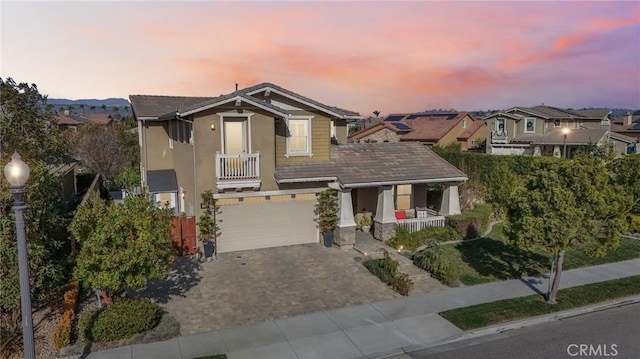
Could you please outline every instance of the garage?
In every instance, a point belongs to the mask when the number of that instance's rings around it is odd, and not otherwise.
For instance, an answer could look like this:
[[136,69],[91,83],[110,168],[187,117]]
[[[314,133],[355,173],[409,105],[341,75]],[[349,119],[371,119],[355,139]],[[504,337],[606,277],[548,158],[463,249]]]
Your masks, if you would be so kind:
[[236,198],[226,198],[218,201],[221,207],[220,222],[221,231],[218,240],[218,253],[282,246],[310,243],[317,243],[319,238],[318,231],[314,218],[315,194],[286,195]]

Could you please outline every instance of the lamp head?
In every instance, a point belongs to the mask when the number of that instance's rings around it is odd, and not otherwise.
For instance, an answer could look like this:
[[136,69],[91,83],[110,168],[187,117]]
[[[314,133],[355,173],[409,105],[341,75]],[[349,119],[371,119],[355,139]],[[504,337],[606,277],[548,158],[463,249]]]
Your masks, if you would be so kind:
[[565,136],[569,134],[570,131],[568,127],[567,129],[566,127],[562,129],[562,132]]
[[20,155],[16,152],[13,153],[12,160],[8,163],[7,163],[4,169],[4,173],[6,178],[12,187],[23,187],[26,183],[29,177],[30,170],[27,164],[21,160]]

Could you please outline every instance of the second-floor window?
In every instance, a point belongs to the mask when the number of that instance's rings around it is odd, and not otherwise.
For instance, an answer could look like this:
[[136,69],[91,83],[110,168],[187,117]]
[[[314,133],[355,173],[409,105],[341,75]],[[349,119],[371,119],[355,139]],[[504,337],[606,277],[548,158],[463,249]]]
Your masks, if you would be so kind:
[[525,118],[525,127],[524,131],[528,133],[532,133],[535,132],[535,119],[531,118],[527,118],[526,120]]
[[505,120],[501,118],[500,118],[496,120],[496,135],[501,136],[505,136],[506,134],[506,129]]
[[287,156],[311,156],[311,117],[296,117],[292,116],[288,121],[289,135],[287,139]]

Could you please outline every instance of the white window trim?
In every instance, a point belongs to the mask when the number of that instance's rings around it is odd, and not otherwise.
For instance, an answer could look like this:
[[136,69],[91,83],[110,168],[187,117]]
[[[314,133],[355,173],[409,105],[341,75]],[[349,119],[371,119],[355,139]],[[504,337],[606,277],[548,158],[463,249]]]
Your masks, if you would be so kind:
[[332,119],[330,123],[331,127],[330,135],[332,139],[334,136],[337,140],[337,134],[336,121]]
[[462,120],[462,127],[464,130],[467,126],[466,118]]
[[173,121],[171,120],[168,121],[169,138],[168,143],[169,141],[169,149],[173,150],[173,128],[172,130],[173,125]]
[[[536,122],[535,118],[525,118],[524,121],[524,133],[535,133]],[[528,121],[531,120],[533,121],[533,130],[528,130],[527,127],[527,121]]]
[[507,123],[505,119],[503,118],[497,118],[495,124],[495,129],[496,133],[499,133],[500,129],[499,126],[499,124],[502,120],[503,126],[503,130],[506,134],[507,128],[506,130]]
[[225,154],[224,137],[224,119],[233,117],[238,118],[246,118],[247,122],[247,153],[250,154],[252,153],[251,142],[252,137],[251,130],[251,117],[255,114],[253,113],[245,112],[241,113],[233,112],[228,113],[216,113],[220,118],[220,136],[221,134],[220,145],[221,145],[220,152],[221,154]]
[[285,157],[290,158],[288,157],[295,156],[306,156],[311,157],[313,156],[312,151],[312,120],[314,116],[289,116],[286,121],[287,128],[289,128],[289,120],[308,120],[307,131],[307,136],[308,140],[307,145],[307,150],[304,152],[290,152],[290,142],[291,136],[287,136],[286,141],[286,152]]

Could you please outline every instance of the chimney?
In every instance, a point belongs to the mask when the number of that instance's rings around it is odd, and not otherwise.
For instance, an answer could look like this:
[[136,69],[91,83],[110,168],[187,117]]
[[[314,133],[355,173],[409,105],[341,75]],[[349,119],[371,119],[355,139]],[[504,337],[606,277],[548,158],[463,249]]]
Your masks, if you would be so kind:
[[235,83],[235,90],[237,93],[238,89],[238,83]]
[[633,116],[632,116],[631,112],[627,112],[626,117],[626,125],[629,126],[631,125],[633,120]]

